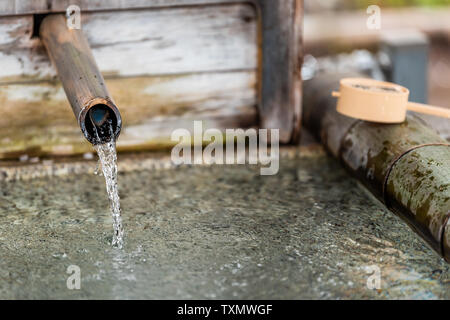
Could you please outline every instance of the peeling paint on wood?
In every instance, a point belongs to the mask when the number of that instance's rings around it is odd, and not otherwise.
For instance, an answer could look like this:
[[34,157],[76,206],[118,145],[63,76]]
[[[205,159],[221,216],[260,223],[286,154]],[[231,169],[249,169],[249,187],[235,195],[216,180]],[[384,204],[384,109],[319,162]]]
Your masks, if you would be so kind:
[[[247,4],[207,7],[173,8],[153,10],[85,13],[82,16],[82,29],[88,40],[95,59],[103,75],[112,76],[161,75],[200,72],[211,72],[235,70],[255,70],[257,66],[257,32],[256,13],[253,7]],[[51,65],[46,52],[38,39],[30,39],[30,33],[24,31],[32,29],[32,17],[0,17],[0,35],[3,27],[5,36],[4,46],[0,40],[0,83],[17,82],[32,80],[48,80],[56,76],[56,72]]]
[[[224,128],[259,126],[263,128],[280,128],[281,142],[287,143],[298,140],[300,127],[301,83],[300,77],[302,18],[302,0],[288,0],[281,2],[262,0],[239,1],[227,0],[112,1],[107,3],[94,0],[83,0],[70,3],[80,5],[82,12],[82,27],[89,41],[98,65],[123,116],[124,128],[117,148],[148,148],[167,146],[171,130],[188,125],[194,119],[204,121],[206,125]],[[7,128],[0,129],[6,134],[0,144],[0,157],[15,157],[21,153],[48,154],[67,154],[83,152],[90,149],[78,140],[80,136],[69,123],[74,123],[69,111],[65,110],[55,72],[38,38],[29,39],[33,18],[24,14],[63,12],[69,3],[64,1],[46,1],[20,2],[8,1],[0,3],[0,24],[7,21],[11,26],[0,50],[0,99],[8,106],[0,112],[9,117]],[[42,102],[46,104],[46,112],[42,111],[43,118],[25,120],[31,112],[23,111],[29,108],[42,108]],[[137,96],[133,97],[124,91],[136,92]],[[113,81],[124,80],[114,88]],[[139,112],[140,117],[132,116],[133,112]],[[193,86],[189,81],[198,81]],[[39,105],[39,95],[43,99]]]
[[[256,72],[227,72],[168,76],[106,79],[106,84],[120,109],[124,126],[118,142],[118,150],[158,148],[174,145],[170,138],[172,130],[185,127],[191,129],[193,120],[203,119],[209,127],[227,128],[253,126],[257,124],[256,98]],[[63,155],[87,152],[92,150],[90,144],[85,142],[60,83],[56,81],[35,83],[31,85],[12,85],[0,86],[0,141],[0,158],[18,157],[22,154],[37,155],[52,154]],[[34,112],[37,108],[41,112]]]
[[[153,8],[169,7],[178,6],[207,5],[246,2],[242,0],[129,0],[125,1],[121,0],[110,0],[106,1],[102,0],[34,0],[30,1],[22,0],[2,0],[0,3],[0,13],[4,15],[17,15],[41,13],[64,12],[69,5],[78,5],[82,11],[115,10]],[[253,0],[245,0],[250,2]]]

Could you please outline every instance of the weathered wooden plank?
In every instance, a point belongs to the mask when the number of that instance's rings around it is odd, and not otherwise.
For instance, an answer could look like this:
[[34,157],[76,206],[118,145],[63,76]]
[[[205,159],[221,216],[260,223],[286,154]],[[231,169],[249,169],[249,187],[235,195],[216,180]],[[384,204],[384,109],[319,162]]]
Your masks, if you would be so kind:
[[30,46],[30,39],[32,31],[32,16],[23,16],[19,17],[4,17],[0,18],[0,50],[5,50],[13,48],[20,48],[26,46]]
[[[155,75],[236,70],[251,70],[257,68],[257,18],[254,8],[247,4],[221,6],[178,8],[151,10],[89,13],[83,14],[82,29],[87,37],[98,65],[104,75],[124,76],[147,75]],[[36,39],[30,39],[30,33],[24,31],[32,29],[30,17],[2,17],[0,21],[0,30],[10,28],[10,32],[5,32],[5,40],[0,42],[0,83],[33,80],[46,80],[56,75],[45,51]]]
[[45,10],[47,7],[47,0],[2,0],[0,3],[0,15],[30,14],[35,13]]
[[[206,127],[228,128],[253,126],[257,124],[256,97],[256,72],[242,72],[211,73],[154,77],[119,78],[106,80],[106,84],[120,109],[124,126],[118,142],[118,150],[155,148],[166,147],[174,144],[170,139],[171,132],[178,128],[192,129],[193,120],[203,120]],[[18,157],[23,154],[34,156],[53,154],[61,155],[87,152],[92,150],[91,146],[83,137],[60,83],[56,81],[31,84],[13,84],[0,86],[0,158]]]
[[106,1],[102,0],[2,0],[0,3],[0,15],[20,15],[41,13],[62,12],[70,5],[78,5],[82,11],[116,10],[134,9],[143,8],[156,8],[182,6],[205,5],[244,2],[250,2],[253,0],[166,0],[110,0]]

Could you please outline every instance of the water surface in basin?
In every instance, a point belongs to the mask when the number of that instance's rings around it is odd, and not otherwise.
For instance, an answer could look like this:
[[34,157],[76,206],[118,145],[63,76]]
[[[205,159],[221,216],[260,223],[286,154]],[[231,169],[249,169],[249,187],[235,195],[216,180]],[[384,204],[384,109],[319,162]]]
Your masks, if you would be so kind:
[[[186,167],[164,170],[126,172],[119,167],[121,202],[127,238],[122,250],[111,247],[111,217],[102,177],[87,174],[0,183],[0,298],[180,298],[195,299],[346,298],[450,298],[449,267],[401,221],[360,188],[334,160],[320,154],[296,159],[281,159],[279,173],[274,176],[259,176],[259,168],[252,166],[236,166]],[[69,290],[66,285],[69,265],[79,266],[81,271],[81,290]],[[381,290],[372,290],[367,287],[368,274],[366,267],[378,266],[381,273]]]

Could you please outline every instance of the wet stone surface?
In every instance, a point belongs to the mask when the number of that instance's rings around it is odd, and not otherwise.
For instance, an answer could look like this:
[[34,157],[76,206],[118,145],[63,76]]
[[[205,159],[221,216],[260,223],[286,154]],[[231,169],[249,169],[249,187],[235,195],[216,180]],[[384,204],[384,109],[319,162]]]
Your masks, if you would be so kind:
[[[401,221],[365,192],[334,160],[322,155],[281,161],[280,174],[273,176],[259,176],[259,168],[252,166],[185,167],[165,170],[119,173],[119,187],[125,231],[125,244],[122,250],[111,247],[112,225],[103,176],[79,175],[0,183],[0,298],[58,298],[113,298],[260,299],[281,298],[294,299],[309,298],[316,299],[387,298],[450,299],[450,267]],[[81,289],[69,290],[66,284],[69,265],[79,266],[81,271]],[[368,274],[365,267],[377,265],[381,273],[381,290],[367,289]]]

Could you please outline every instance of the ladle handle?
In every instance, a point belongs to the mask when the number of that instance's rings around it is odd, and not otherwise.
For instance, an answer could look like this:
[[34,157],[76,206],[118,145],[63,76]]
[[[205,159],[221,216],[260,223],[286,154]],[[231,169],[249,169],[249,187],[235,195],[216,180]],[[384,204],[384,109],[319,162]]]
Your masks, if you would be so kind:
[[340,97],[340,92],[336,91],[332,91],[332,96],[338,98]]
[[450,119],[450,109],[444,108],[442,107],[432,106],[424,104],[412,102],[408,102],[407,107],[408,110],[420,113],[432,115],[445,118]]

